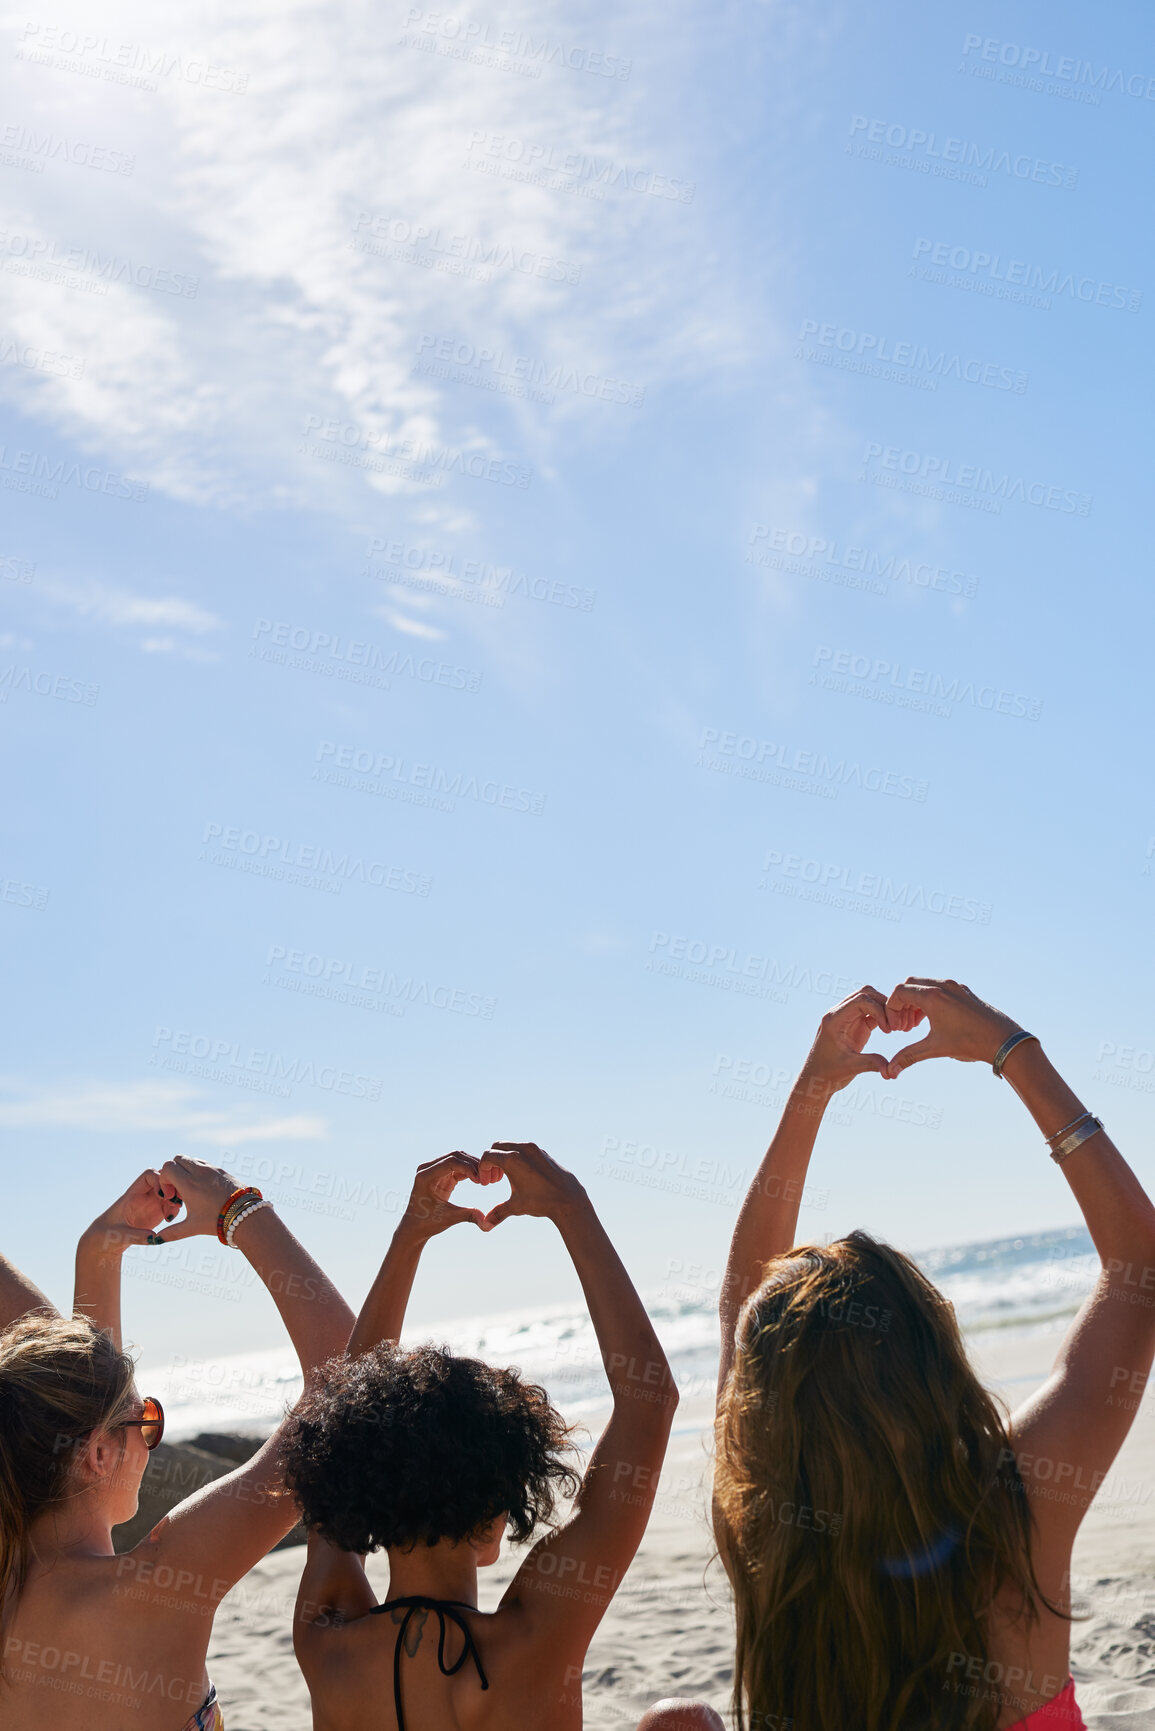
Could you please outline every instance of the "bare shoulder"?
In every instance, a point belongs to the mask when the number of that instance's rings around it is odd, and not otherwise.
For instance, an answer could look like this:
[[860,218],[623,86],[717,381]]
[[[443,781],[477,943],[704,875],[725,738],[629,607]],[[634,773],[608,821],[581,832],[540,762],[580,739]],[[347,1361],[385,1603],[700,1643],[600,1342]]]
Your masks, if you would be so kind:
[[109,1589],[122,1613],[136,1608],[143,1615],[169,1615],[177,1613],[210,1619],[233,1582],[209,1568],[188,1567],[180,1555],[179,1536],[173,1534],[167,1515],[135,1547],[105,1562]]

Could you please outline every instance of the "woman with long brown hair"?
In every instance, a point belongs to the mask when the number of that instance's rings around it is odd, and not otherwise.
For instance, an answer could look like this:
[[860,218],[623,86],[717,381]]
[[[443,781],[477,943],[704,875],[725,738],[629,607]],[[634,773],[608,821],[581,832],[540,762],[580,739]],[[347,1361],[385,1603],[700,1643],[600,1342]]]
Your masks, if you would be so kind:
[[[132,1550],[116,1555],[112,1530],[135,1515],[141,1478],[164,1426],[160,1404],[137,1393],[133,1360],[122,1348],[120,1333],[120,1260],[130,1245],[217,1232],[246,1257],[274,1298],[308,1381],[313,1368],[344,1348],[354,1320],[348,1306],[257,1190],[238,1186],[225,1170],[180,1158],[142,1177],[83,1235],[78,1252],[75,1314],[63,1318],[8,1264],[0,1271],[0,1418],[0,1731],[219,1731],[223,1720],[204,1664],[216,1610],[225,1593],[294,1525],[298,1509],[282,1483],[280,1430],[243,1466],[180,1503]],[[184,1199],[186,1218],[169,1227]]]
[[[1120,1153],[1052,1066],[1035,1037],[953,980],[910,979],[887,997],[866,986],[826,1015],[737,1220],[723,1290],[714,1517],[719,1552],[734,1589],[737,1623],[734,1699],[738,1725],[758,1731],[1073,1731],[1083,1725],[1069,1673],[1071,1553],[1076,1531],[1130,1429],[1135,1404],[1111,1396],[1121,1379],[1140,1387],[1155,1354],[1155,1208]],[[1101,1263],[1097,1284],[1065,1335],[1049,1379],[1007,1420],[970,1365],[952,1308],[907,1256],[861,1231],[826,1245],[795,1245],[798,1209],[818,1128],[830,1098],[863,1071],[893,1079],[915,1061],[938,1056],[991,1064],[1024,1100],[1082,1211]],[[873,1030],[908,1032],[926,1017],[931,1032],[889,1060],[863,1049]]]

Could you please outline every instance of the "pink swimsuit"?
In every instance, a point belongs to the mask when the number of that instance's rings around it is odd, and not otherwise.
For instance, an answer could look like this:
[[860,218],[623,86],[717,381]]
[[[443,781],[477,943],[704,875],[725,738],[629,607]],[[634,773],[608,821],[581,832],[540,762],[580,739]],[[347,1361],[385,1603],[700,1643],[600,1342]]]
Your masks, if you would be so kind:
[[1075,1698],[1073,1678],[1069,1678],[1067,1684],[1060,1693],[1016,1723],[1008,1731],[1086,1731],[1085,1723]]

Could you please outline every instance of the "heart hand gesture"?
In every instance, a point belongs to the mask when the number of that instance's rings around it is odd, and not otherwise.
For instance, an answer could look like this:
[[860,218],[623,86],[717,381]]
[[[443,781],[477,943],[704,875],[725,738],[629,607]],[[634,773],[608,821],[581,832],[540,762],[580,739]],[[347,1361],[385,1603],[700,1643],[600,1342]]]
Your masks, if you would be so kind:
[[913,977],[894,989],[886,1003],[892,1026],[908,1031],[926,1019],[930,1027],[925,1037],[895,1053],[883,1073],[893,1080],[912,1064],[933,1057],[949,1057],[960,1061],[991,1063],[1004,1040],[1019,1029],[1017,1023],[954,980],[937,980]]
[[151,1168],[145,1170],[108,1209],[93,1222],[87,1233],[103,1252],[116,1254],[133,1245],[144,1245],[155,1241],[156,1230],[161,1224],[172,1220],[182,1205],[182,1196],[174,1183],[161,1172]]
[[865,985],[824,1015],[810,1052],[804,1064],[797,1089],[820,1100],[844,1088],[858,1075],[869,1072],[887,1074],[887,1061],[881,1053],[863,1051],[867,1041],[875,1029],[888,1032],[904,1029],[905,1023],[891,1015],[887,1001],[877,989]]
[[496,1177],[507,1176],[511,1187],[511,1196],[491,1210],[480,1223],[483,1231],[489,1231],[511,1216],[525,1215],[555,1219],[573,1201],[584,1193],[579,1181],[536,1145],[530,1143],[494,1142],[483,1158],[482,1165],[491,1167]]
[[422,1239],[431,1238],[455,1224],[468,1221],[484,1229],[485,1218],[480,1209],[460,1206],[452,1201],[453,1192],[463,1180],[485,1185],[500,1181],[502,1173],[489,1161],[477,1159],[459,1150],[418,1166],[405,1216],[407,1226],[416,1229]]

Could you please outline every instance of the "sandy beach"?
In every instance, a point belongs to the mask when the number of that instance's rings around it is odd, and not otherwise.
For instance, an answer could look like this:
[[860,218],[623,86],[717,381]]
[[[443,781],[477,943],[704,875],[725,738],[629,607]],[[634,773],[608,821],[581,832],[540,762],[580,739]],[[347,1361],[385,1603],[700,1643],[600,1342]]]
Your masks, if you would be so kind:
[[[584,1674],[585,1723],[593,1731],[635,1726],[645,1707],[665,1694],[700,1695],[725,1714],[729,1703],[732,1627],[726,1580],[714,1554],[707,1516],[711,1402],[683,1400],[651,1523],[642,1547],[590,1650]],[[1155,1398],[1142,1399],[1130,1437],[1083,1526],[1074,1558],[1075,1605],[1085,1615],[1075,1624],[1071,1666],[1084,1716],[1091,1731],[1150,1731],[1155,1722]],[[305,1553],[297,1547],[267,1557],[225,1600],[218,1617],[209,1659],[229,1731],[310,1731],[309,1701],[292,1653],[291,1613]],[[1046,1377],[1065,1323],[1026,1329],[985,1331],[971,1341],[972,1356],[988,1384],[1015,1406]],[[493,1608],[517,1565],[512,1553],[483,1575],[482,1608]],[[386,1595],[387,1567],[373,1558],[369,1569],[380,1597]]]

